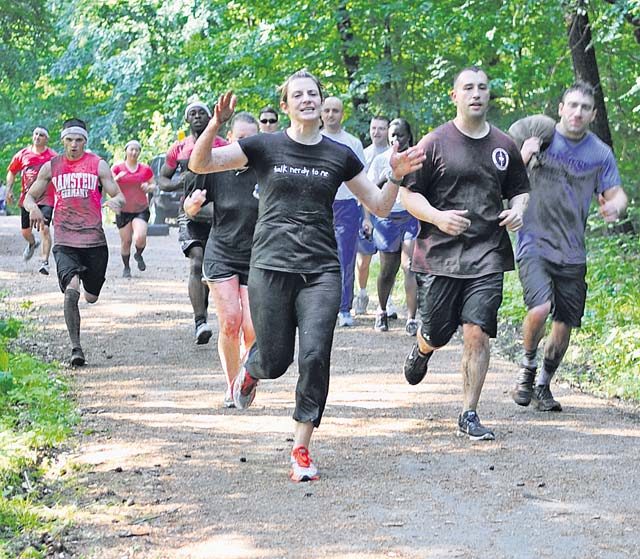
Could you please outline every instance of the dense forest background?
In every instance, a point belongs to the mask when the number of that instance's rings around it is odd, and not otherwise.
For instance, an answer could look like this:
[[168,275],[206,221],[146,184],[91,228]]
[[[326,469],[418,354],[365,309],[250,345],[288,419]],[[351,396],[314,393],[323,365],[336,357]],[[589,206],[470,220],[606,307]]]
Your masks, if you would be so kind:
[[490,120],[504,129],[522,115],[541,112],[555,117],[560,93],[578,75],[598,82],[603,98],[596,132],[613,145],[621,167],[625,187],[634,198],[638,195],[636,139],[640,128],[640,0],[560,0],[555,2],[484,0],[453,0],[372,2],[363,0],[318,0],[314,2],[157,0],[19,0],[5,4],[0,12],[0,162],[5,168],[14,152],[29,143],[33,126],[40,123],[51,129],[53,147],[59,147],[58,136],[62,120],[74,116],[88,121],[92,149],[110,161],[122,153],[122,145],[134,136],[144,143],[147,157],[164,152],[184,125],[182,118],[185,103],[196,98],[211,102],[228,87],[239,95],[239,108],[256,113],[265,104],[277,105],[276,87],[290,73],[304,66],[321,77],[328,93],[345,99],[349,116],[345,127],[365,139],[369,116],[378,113],[405,117],[414,125],[417,137],[454,115],[448,95],[455,70],[470,64],[482,65],[489,73],[495,98]]

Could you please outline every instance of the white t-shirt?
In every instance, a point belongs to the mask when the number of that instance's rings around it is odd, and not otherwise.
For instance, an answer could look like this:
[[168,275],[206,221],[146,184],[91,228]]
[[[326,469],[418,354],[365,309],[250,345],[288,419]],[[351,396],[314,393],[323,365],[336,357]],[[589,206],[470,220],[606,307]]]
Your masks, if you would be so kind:
[[[365,164],[365,158],[363,145],[359,139],[345,131],[342,128],[338,134],[332,134],[325,130],[320,131],[323,135],[335,141],[351,148],[363,164]],[[336,194],[335,200],[341,200],[356,199],[355,195],[349,190],[345,183],[342,183],[339,188]]]

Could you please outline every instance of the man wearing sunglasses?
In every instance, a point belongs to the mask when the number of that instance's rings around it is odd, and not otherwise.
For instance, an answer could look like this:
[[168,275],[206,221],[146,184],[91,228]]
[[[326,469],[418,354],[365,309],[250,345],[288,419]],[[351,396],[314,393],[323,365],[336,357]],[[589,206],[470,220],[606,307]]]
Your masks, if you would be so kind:
[[276,133],[279,129],[279,125],[278,121],[279,119],[278,114],[274,108],[266,106],[262,109],[259,114],[259,128],[261,133]]

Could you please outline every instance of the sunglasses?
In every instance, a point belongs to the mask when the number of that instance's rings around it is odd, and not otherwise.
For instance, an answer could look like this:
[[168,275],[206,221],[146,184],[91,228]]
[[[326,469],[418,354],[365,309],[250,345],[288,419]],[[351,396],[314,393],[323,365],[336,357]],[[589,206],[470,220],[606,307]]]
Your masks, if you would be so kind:
[[268,124],[266,123],[273,124],[278,122],[278,120],[277,119],[269,118],[262,118],[264,119],[260,119],[260,122],[264,124]]

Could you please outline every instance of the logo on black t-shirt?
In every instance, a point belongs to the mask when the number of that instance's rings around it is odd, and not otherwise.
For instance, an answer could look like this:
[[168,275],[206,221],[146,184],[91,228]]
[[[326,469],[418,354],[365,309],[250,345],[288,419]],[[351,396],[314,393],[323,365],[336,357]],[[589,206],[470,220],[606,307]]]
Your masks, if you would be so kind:
[[492,159],[494,164],[498,170],[503,171],[507,169],[509,162],[509,156],[506,150],[499,147],[494,149],[492,153]]

